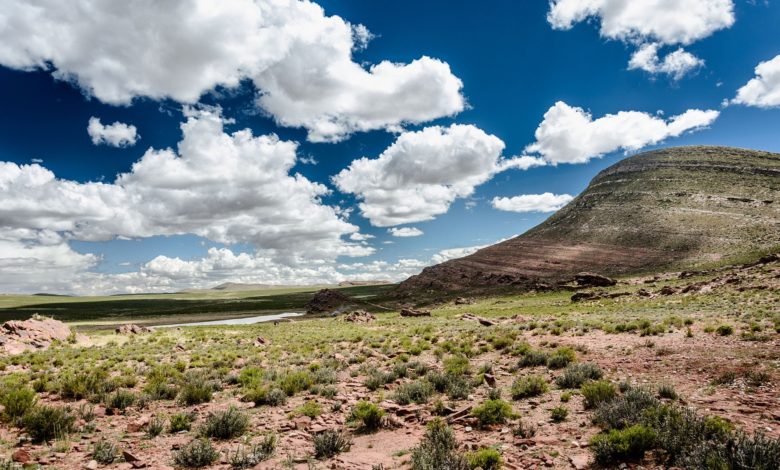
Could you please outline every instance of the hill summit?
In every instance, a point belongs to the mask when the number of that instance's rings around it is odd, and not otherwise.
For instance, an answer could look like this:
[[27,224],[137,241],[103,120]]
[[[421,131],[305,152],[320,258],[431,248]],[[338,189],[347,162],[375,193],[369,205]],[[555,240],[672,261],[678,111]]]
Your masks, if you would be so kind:
[[422,273],[401,283],[399,290],[424,289],[450,290],[502,286],[534,287],[570,281],[577,272],[591,271],[611,276],[654,272],[661,269],[689,269],[708,264],[733,260],[780,247],[780,154],[724,147],[696,146],[670,148],[643,153],[623,160],[600,172],[579,196],[540,225],[517,237],[480,250],[469,256],[426,268]]

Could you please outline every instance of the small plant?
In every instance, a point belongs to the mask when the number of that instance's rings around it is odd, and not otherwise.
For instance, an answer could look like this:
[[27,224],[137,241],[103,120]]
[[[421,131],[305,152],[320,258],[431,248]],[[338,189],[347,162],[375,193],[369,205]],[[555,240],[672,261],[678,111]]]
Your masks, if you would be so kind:
[[147,437],[152,438],[159,436],[164,431],[165,427],[165,419],[155,416],[150,421],[147,426]]
[[658,397],[673,400],[677,399],[678,395],[673,385],[667,383],[661,384],[658,388]]
[[647,410],[657,408],[660,404],[659,400],[649,391],[642,388],[632,387],[620,396],[610,401],[602,403],[596,410],[594,416],[594,422],[607,429],[622,429],[639,423]]
[[538,428],[534,425],[521,420],[518,424],[513,430],[513,435],[524,439],[528,439],[535,436]]
[[181,387],[177,396],[177,400],[182,404],[188,406],[209,402],[212,397],[212,385],[205,381],[190,380]]
[[230,439],[242,435],[247,429],[249,420],[247,415],[236,408],[232,406],[226,410],[218,412],[209,416],[201,429],[201,434],[206,437],[210,437],[218,439]]
[[552,422],[558,423],[565,421],[568,415],[568,409],[562,406],[558,406],[551,409],[550,413]]
[[434,392],[434,388],[430,382],[423,380],[419,380],[414,382],[399,385],[396,390],[394,397],[394,400],[401,405],[408,405],[409,403],[426,404]]
[[428,424],[425,435],[419,445],[412,451],[411,460],[411,470],[470,470],[471,466],[465,456],[457,451],[457,443],[452,431],[441,419],[437,418]]
[[576,353],[572,348],[568,347],[559,347],[553,354],[548,357],[547,362],[547,367],[551,369],[560,369],[565,367],[576,360]]
[[373,431],[379,428],[385,413],[383,409],[372,403],[365,401],[359,401],[352,410],[351,414],[350,421],[356,422],[361,430],[367,432]]
[[135,394],[127,390],[118,390],[106,397],[105,404],[107,410],[113,410],[121,412],[134,404],[137,398]]
[[22,419],[22,423],[25,430],[30,436],[33,442],[49,441],[53,439],[67,434],[72,431],[75,418],[71,413],[69,409],[44,405],[36,405],[29,410]]
[[309,417],[314,418],[318,416],[323,412],[320,406],[315,400],[309,400],[295,410],[296,414]]
[[502,424],[516,416],[512,409],[512,406],[508,403],[500,399],[498,400],[487,400],[482,404],[472,409],[471,414],[478,419],[480,426],[488,426],[494,424]]
[[444,371],[449,374],[456,375],[467,375],[471,373],[470,364],[468,358],[464,355],[459,354],[447,358],[443,361]]
[[351,446],[351,441],[347,435],[334,430],[327,430],[312,437],[315,449],[315,458],[320,459],[325,459],[330,458],[340,453],[348,451]]
[[270,458],[275,452],[277,441],[276,435],[272,433],[268,433],[265,437],[259,444],[255,444],[246,449],[240,444],[234,453],[229,454],[229,461],[232,467],[238,469],[244,469],[253,467]]
[[721,324],[723,325],[719,325],[715,331],[718,335],[723,336],[728,336],[733,334],[734,330],[732,326],[727,324]]
[[656,436],[655,431],[643,425],[635,425],[622,430],[612,429],[608,433],[596,435],[591,439],[590,446],[595,458],[596,462],[602,465],[610,465],[620,463],[626,461],[638,460],[642,458],[645,452],[653,447]]
[[210,442],[206,439],[196,439],[191,441],[174,454],[174,463],[178,466],[188,468],[200,468],[210,465],[219,458],[219,452],[213,448]]
[[599,380],[585,383],[581,388],[581,392],[584,398],[584,404],[586,409],[594,408],[605,402],[612,400],[616,395],[616,388],[612,383],[606,380]]
[[531,349],[527,349],[523,354],[520,360],[518,365],[520,368],[541,366],[547,364],[548,356],[547,352]]
[[596,364],[590,363],[579,363],[570,365],[564,370],[563,374],[556,379],[556,383],[559,387],[571,389],[578,388],[587,381],[592,380],[598,380],[602,378],[603,374],[601,370]]
[[514,381],[511,387],[511,397],[515,400],[542,395],[548,391],[548,386],[546,381],[543,377],[536,375],[531,375],[519,378]]
[[570,391],[565,391],[561,393],[560,397],[560,401],[563,403],[567,403],[571,400],[572,394]]
[[467,454],[467,459],[471,468],[473,469],[480,468],[484,470],[497,470],[501,468],[502,464],[502,460],[501,453],[497,450],[493,448],[484,448],[471,453]]
[[112,463],[116,460],[118,452],[116,445],[104,439],[102,439],[93,445],[92,458],[99,463],[104,465],[108,465]]
[[19,385],[0,390],[0,403],[3,407],[2,416],[3,421],[8,422],[13,422],[21,418],[30,409],[35,405],[37,399],[36,394],[33,390],[26,386]]
[[184,431],[188,431],[191,429],[191,425],[193,418],[191,414],[187,413],[177,413],[170,416],[169,421],[169,433],[176,433]]
[[279,388],[289,396],[293,396],[297,393],[307,390],[314,384],[314,380],[310,372],[306,370],[296,370],[298,371],[287,372],[279,381]]

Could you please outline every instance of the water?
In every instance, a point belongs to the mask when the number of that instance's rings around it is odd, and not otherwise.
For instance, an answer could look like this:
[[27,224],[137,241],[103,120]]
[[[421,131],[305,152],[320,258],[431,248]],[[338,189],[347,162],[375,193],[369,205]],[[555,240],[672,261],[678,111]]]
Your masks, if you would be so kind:
[[278,314],[273,314],[250,317],[245,317],[239,318],[208,321],[160,325],[156,326],[161,328],[170,327],[206,326],[225,325],[246,325],[279,320],[287,318],[302,316],[305,313],[295,312],[286,312]]

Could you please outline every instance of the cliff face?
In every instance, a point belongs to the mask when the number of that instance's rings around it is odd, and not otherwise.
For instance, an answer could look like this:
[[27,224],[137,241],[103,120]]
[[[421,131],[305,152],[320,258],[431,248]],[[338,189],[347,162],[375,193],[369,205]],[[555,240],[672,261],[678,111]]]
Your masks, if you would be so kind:
[[688,268],[707,263],[732,259],[755,252],[780,247],[780,154],[723,147],[678,147],[648,152],[628,158],[604,170],[593,179],[587,189],[569,204],[538,226],[515,238],[483,249],[469,256],[427,268],[419,275],[406,280],[399,286],[399,290],[422,289],[450,290],[510,285],[530,287],[567,281],[579,271],[594,271],[611,276],[651,271],[664,268]]

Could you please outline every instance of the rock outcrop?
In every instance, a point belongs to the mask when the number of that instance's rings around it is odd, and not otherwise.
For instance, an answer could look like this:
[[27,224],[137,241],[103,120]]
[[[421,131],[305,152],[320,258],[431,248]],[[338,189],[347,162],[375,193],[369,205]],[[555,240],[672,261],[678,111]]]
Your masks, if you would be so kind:
[[65,324],[57,320],[36,315],[27,320],[13,320],[3,323],[0,327],[0,349],[8,354],[18,354],[28,350],[48,348],[54,340],[67,341],[72,333],[70,328]]
[[322,289],[316,293],[313,297],[307,304],[307,313],[330,313],[341,309],[350,302],[350,298],[341,292],[331,289]]

